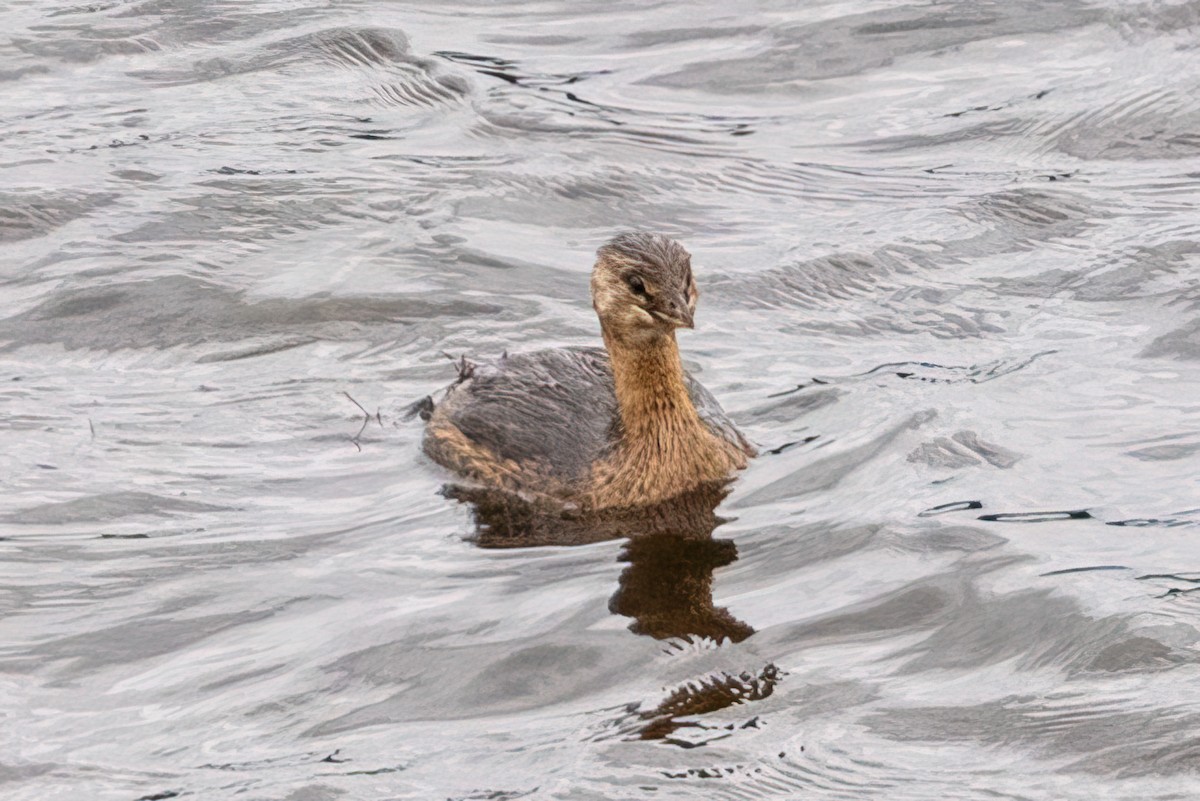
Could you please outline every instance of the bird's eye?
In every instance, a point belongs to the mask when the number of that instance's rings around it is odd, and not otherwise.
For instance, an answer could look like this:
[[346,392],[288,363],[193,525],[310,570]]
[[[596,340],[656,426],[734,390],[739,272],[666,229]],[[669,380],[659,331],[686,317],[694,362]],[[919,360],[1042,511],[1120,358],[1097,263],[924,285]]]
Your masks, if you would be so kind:
[[626,279],[629,286],[633,292],[642,295],[646,295],[646,290],[643,280],[637,275],[631,275]]

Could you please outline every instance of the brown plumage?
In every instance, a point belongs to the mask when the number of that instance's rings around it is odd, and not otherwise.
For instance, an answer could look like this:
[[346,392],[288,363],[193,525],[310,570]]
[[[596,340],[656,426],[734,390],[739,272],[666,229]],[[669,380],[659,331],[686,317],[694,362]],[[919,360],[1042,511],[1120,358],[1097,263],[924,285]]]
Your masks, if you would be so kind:
[[683,370],[675,335],[677,327],[692,327],[698,294],[690,266],[690,256],[680,244],[664,236],[640,233],[619,235],[599,249],[590,285],[606,349],[566,348],[503,357],[496,362],[465,366],[442,402],[429,413],[424,448],[435,461],[487,487],[570,502],[589,509],[642,506],[672,498],[705,482],[720,481],[744,466],[755,452],[712,397]]

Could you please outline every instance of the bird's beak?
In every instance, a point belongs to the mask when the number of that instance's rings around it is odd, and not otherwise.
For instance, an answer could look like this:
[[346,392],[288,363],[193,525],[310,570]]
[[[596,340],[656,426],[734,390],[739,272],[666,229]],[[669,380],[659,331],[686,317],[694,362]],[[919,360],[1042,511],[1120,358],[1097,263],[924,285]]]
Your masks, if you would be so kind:
[[685,304],[681,309],[679,313],[674,319],[676,326],[683,328],[694,329],[694,319],[692,313]]
[[694,322],[693,315],[687,304],[686,298],[679,296],[669,303],[665,304],[666,308],[653,312],[657,318],[678,328],[694,328]]

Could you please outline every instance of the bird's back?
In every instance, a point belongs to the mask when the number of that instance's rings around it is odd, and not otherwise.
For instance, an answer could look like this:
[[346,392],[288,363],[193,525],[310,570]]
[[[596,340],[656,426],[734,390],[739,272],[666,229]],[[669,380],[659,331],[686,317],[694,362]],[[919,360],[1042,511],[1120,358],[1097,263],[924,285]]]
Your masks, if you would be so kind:
[[[591,468],[615,447],[621,438],[620,417],[609,354],[602,348],[581,347],[552,349],[506,356],[491,362],[465,365],[458,380],[431,413],[425,439],[425,450],[435,461],[472,478],[511,489],[554,493],[579,486],[589,478]],[[750,453],[751,448],[710,393],[688,375],[688,392],[696,411],[713,434]]]

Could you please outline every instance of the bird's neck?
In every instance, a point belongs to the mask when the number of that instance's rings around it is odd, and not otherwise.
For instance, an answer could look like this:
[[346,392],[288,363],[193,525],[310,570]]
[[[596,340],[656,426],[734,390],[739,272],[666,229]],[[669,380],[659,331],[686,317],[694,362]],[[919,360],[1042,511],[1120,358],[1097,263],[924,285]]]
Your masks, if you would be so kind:
[[596,468],[591,501],[600,506],[642,506],[678,496],[705,482],[724,480],[734,469],[744,466],[745,458],[713,435],[699,417],[688,392],[686,379],[673,333],[666,333],[647,340],[632,342],[604,331],[604,338],[611,360],[622,429],[620,441],[612,455]]
[[628,441],[646,441],[665,455],[671,450],[671,440],[689,436],[702,424],[690,399],[678,348],[673,331],[664,333],[646,341],[630,343],[604,332],[604,338],[611,360],[624,437]]

